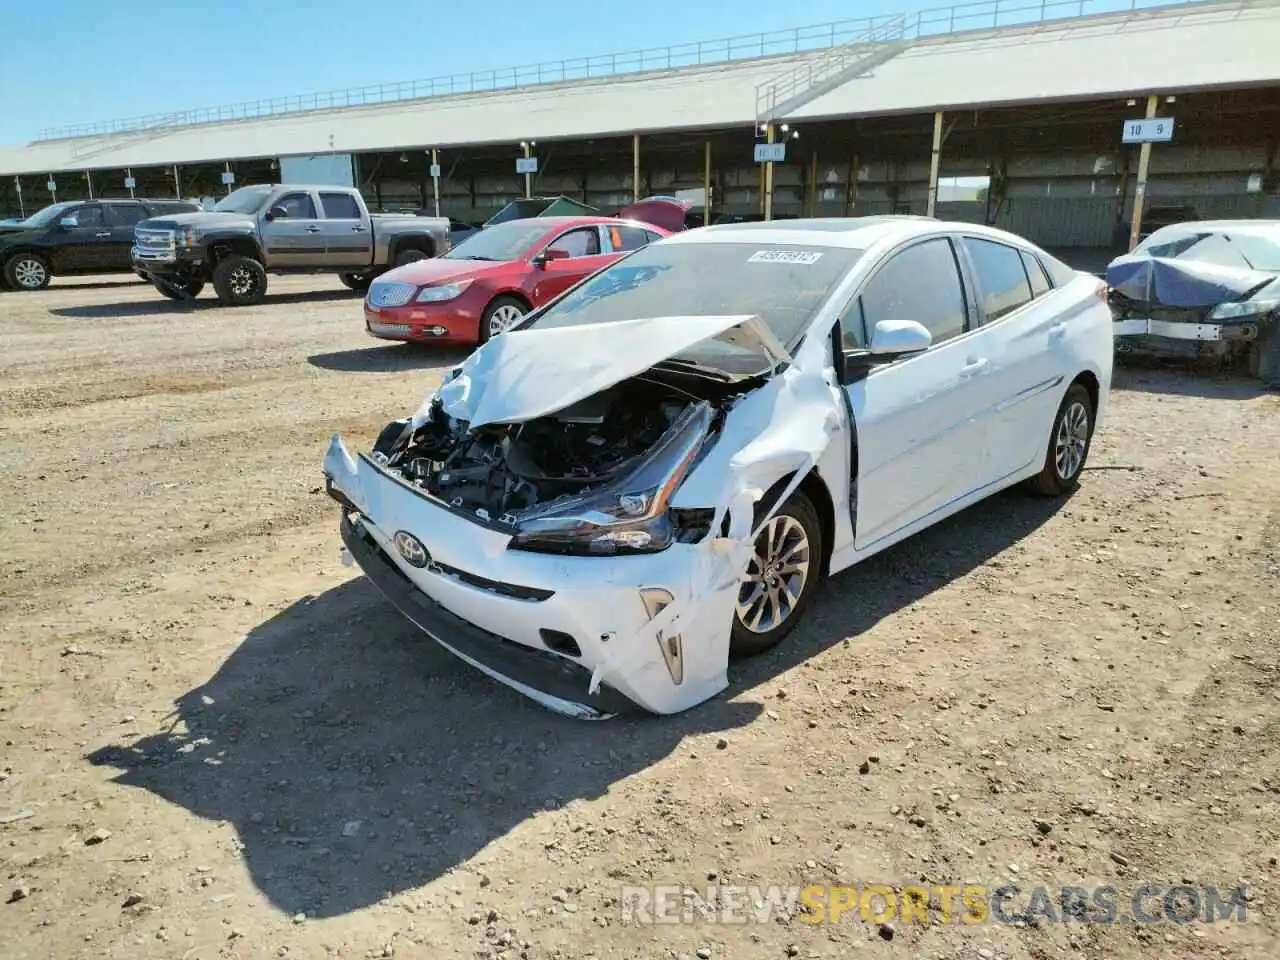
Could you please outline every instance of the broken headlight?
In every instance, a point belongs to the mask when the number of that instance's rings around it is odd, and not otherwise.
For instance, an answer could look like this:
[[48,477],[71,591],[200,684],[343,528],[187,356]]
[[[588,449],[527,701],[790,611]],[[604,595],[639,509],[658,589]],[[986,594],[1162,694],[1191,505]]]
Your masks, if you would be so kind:
[[673,526],[668,513],[668,502],[696,460],[709,431],[712,415],[711,406],[704,402],[686,408],[637,468],[623,479],[573,499],[550,504],[543,510],[524,515],[518,522],[510,547],[523,550],[584,555],[607,555],[654,552],[667,548],[673,541]]
[[1280,300],[1268,299],[1264,300],[1256,300],[1236,301],[1219,304],[1210,311],[1209,318],[1213,320],[1226,320],[1260,316],[1270,313],[1280,307]]

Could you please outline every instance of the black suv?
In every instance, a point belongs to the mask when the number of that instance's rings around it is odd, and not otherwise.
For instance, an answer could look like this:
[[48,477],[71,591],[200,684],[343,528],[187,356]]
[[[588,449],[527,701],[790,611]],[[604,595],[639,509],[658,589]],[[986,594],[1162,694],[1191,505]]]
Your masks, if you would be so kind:
[[134,225],[142,220],[167,214],[195,212],[202,208],[195,202],[174,200],[109,199],[56,203],[17,223],[0,226],[0,284],[19,290],[35,290],[47,287],[53,275],[93,274],[132,271],[131,248],[134,242]]

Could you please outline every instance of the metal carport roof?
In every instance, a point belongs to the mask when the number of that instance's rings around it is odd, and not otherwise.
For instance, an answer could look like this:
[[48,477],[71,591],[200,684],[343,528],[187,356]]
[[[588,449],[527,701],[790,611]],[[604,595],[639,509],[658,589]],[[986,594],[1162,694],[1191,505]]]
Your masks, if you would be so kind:
[[[757,87],[823,54],[812,53],[591,80],[349,108],[41,142],[0,152],[0,175],[186,164],[250,158],[473,145],[747,126],[755,123]],[[1280,83],[1280,8],[1274,0],[1223,0],[906,41],[894,56],[793,111],[792,119],[814,120],[1148,93],[1175,93]]]

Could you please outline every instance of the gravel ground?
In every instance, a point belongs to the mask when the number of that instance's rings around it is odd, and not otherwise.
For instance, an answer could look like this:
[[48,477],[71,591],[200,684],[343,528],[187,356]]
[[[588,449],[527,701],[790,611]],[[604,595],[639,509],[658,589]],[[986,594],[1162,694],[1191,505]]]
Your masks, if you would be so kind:
[[[735,667],[727,694],[681,717],[591,724],[558,719],[424,642],[362,579],[340,565],[336,508],[321,492],[320,456],[335,429],[367,447],[383,423],[412,409],[460,355],[372,342],[363,333],[357,301],[331,278],[277,279],[265,305],[237,310],[170,303],[139,283],[67,281],[39,294],[0,293],[0,758],[0,955],[6,958],[275,957],[845,958],[1273,957],[1280,953],[1280,648],[1280,399],[1242,381],[1163,370],[1122,371],[1081,490],[1061,504],[1005,493],[830,581],[804,626],[776,653]],[[884,885],[1009,884],[1117,888],[1122,915],[1139,884],[1247,887],[1247,921],[1139,924],[913,922],[847,913],[837,924],[785,907],[765,923],[644,925],[620,909],[623,885]]]

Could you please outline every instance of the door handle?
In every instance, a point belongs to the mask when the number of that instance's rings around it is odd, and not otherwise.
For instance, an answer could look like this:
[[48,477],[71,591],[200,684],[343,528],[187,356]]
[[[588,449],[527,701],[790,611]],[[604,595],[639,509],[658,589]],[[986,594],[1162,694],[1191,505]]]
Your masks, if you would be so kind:
[[1049,337],[1054,340],[1059,339],[1065,336],[1067,328],[1067,321],[1060,321],[1049,328]]
[[360,233],[365,232],[365,227],[356,225],[351,228],[352,232],[356,232]]
[[319,226],[315,225],[310,225],[305,228],[306,232],[311,233],[318,233],[322,230]]
[[111,236],[111,233],[108,231],[104,232],[99,232],[94,235],[98,238],[107,238]]
[[968,378],[974,376],[984,371],[988,367],[989,361],[985,358],[969,357],[961,371],[961,377]]

